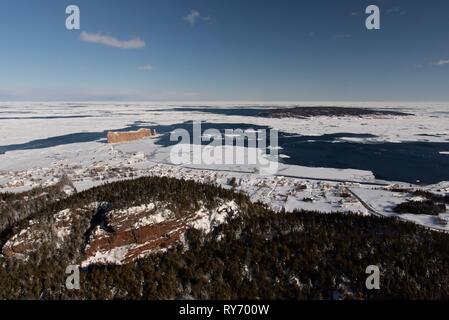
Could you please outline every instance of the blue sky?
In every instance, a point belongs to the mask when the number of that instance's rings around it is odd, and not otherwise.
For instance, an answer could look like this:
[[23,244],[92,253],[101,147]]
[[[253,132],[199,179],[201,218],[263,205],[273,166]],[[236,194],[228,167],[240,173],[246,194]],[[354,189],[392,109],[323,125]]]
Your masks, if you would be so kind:
[[[0,100],[256,100],[354,100],[449,101],[449,1],[380,0],[376,1],[352,0],[339,1],[327,0],[304,1],[298,0],[102,0],[0,0]],[[81,30],[68,31],[65,27],[65,8],[70,4],[77,4],[81,11]],[[365,28],[365,8],[371,4],[379,5],[381,12],[381,30],[369,31]]]

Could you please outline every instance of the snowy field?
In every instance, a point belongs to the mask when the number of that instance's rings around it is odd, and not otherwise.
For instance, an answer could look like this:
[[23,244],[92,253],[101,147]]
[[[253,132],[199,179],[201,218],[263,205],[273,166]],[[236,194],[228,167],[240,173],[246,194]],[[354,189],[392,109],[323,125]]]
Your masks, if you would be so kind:
[[[327,212],[339,211],[371,214],[366,205],[386,216],[394,215],[388,208],[405,198],[386,190],[383,186],[394,182],[378,181],[370,171],[348,169],[314,168],[280,163],[276,176],[263,176],[254,165],[237,165],[229,167],[186,164],[175,167],[170,161],[170,147],[156,144],[154,139],[145,139],[140,141],[112,146],[105,143],[107,130],[125,130],[129,127],[175,125],[194,120],[220,124],[248,124],[276,129],[288,133],[311,136],[345,133],[374,135],[366,138],[345,138],[357,143],[423,141],[428,142],[449,142],[449,103],[356,103],[352,102],[276,103],[210,103],[202,102],[201,106],[213,106],[221,108],[279,106],[338,106],[389,109],[411,113],[415,116],[327,117],[319,117],[304,119],[276,119],[182,110],[183,106],[190,107],[199,105],[195,103],[55,103],[0,103],[0,150],[7,150],[3,155],[0,151],[0,192],[19,192],[38,186],[55,184],[62,175],[70,176],[78,191],[106,182],[150,175],[164,175],[220,184],[231,188],[229,181],[236,177],[236,189],[246,193],[255,201],[262,201],[276,210],[306,209]],[[448,226],[442,226],[434,217],[409,215],[402,215],[401,218],[440,230],[449,230]],[[442,193],[449,192],[449,183],[442,182],[437,185],[424,187],[429,190]],[[365,206],[352,194],[347,194],[348,188],[365,201]],[[447,155],[449,150],[441,150],[440,155]]]
[[[339,133],[372,134],[377,136],[376,141],[402,142],[409,141],[449,142],[449,103],[397,103],[379,102],[367,103],[345,102],[263,103],[222,103],[218,102],[184,103],[103,103],[96,102],[88,103],[62,103],[48,102],[44,103],[4,102],[0,104],[0,127],[1,145],[20,144],[39,139],[83,132],[95,132],[120,129],[133,124],[137,121],[150,124],[171,125],[181,123],[188,120],[201,120],[213,123],[250,123],[255,125],[272,127],[285,132],[309,136]],[[200,112],[185,111],[170,112],[176,108],[194,106],[213,106],[226,108],[243,107],[283,106],[336,106],[359,107],[394,110],[413,113],[414,117],[321,117],[305,119],[278,119],[223,115]],[[440,150],[445,153],[449,150]]]

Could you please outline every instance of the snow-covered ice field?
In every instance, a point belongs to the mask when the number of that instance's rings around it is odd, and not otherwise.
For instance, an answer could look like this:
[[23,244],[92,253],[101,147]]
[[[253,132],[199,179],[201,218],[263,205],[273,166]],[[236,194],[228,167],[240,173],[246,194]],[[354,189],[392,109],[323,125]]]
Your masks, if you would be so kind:
[[[347,196],[345,190],[349,187],[378,212],[388,216],[393,215],[388,209],[391,204],[404,199],[381,187],[389,181],[377,181],[370,171],[349,169],[315,168],[279,163],[278,176],[262,176],[254,165],[241,165],[228,167],[197,165],[174,166],[169,162],[170,147],[156,144],[154,139],[145,139],[140,141],[112,146],[105,143],[107,131],[139,126],[165,126],[181,124],[187,121],[206,121],[212,124],[246,124],[277,129],[283,132],[300,135],[315,136],[344,133],[374,135],[366,138],[341,138],[353,142],[362,143],[419,141],[423,142],[444,143],[449,142],[449,103],[391,103],[387,102],[359,103],[352,102],[274,103],[205,102],[201,103],[121,103],[95,102],[77,103],[55,102],[38,103],[14,102],[10,103],[2,102],[0,108],[0,192],[11,191],[16,192],[26,190],[41,185],[52,185],[63,175],[69,176],[79,191],[105,182],[147,175],[166,175],[220,184],[229,187],[229,180],[235,176],[238,181],[236,189],[245,192],[255,201],[265,202],[276,210],[306,209],[326,212],[337,211],[349,211],[364,214],[370,214],[366,207],[353,197]],[[183,110],[183,106],[190,107],[199,105],[220,108],[280,106],[337,106],[391,109],[414,114],[414,116],[328,117],[274,119]],[[402,218],[427,226],[445,230],[449,227],[440,225],[431,217],[402,214]],[[449,183],[442,182],[436,186],[428,186],[424,188],[440,192],[448,192]],[[449,150],[440,150],[440,155],[446,155]],[[281,158],[289,158],[280,151]]]
[[[369,133],[377,136],[376,141],[402,142],[407,141],[449,142],[449,103],[399,103],[377,102],[366,103],[348,102],[324,102],[282,103],[276,102],[263,104],[255,102],[230,103],[226,102],[178,103],[106,103],[94,102],[90,103],[16,102],[7,103],[3,102],[0,106],[0,127],[1,145],[19,144],[38,139],[77,133],[121,129],[138,121],[151,124],[171,125],[181,123],[187,120],[207,121],[211,123],[250,123],[256,125],[272,127],[290,133],[310,136],[345,132],[359,134]],[[381,109],[390,109],[413,113],[414,117],[321,117],[305,119],[277,119],[227,115],[187,111],[181,111],[171,112],[174,108],[194,106],[212,106],[225,108],[246,107],[281,106],[334,106],[361,107]],[[449,150],[440,150],[444,152]]]

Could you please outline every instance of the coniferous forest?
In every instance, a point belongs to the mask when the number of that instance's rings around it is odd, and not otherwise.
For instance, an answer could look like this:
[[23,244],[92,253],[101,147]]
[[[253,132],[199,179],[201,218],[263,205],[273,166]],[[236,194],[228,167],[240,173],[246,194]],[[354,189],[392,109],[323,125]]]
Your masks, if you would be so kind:
[[[168,202],[177,216],[181,217],[204,205],[212,207],[221,199],[235,200],[242,212],[207,234],[191,228],[186,232],[184,245],[178,244],[163,252],[159,252],[124,265],[92,265],[81,270],[80,290],[68,290],[65,286],[67,265],[81,263],[86,231],[95,215],[79,217],[73,225],[70,238],[60,248],[48,242],[24,260],[0,256],[0,299],[445,299],[449,298],[449,235],[430,231],[416,225],[385,218],[359,216],[352,214],[323,214],[315,212],[286,212],[276,213],[259,204],[251,203],[246,196],[214,186],[167,178],[146,177],[134,180],[111,183],[66,197],[56,191],[41,190],[14,196],[4,194],[0,196],[2,222],[0,242],[2,247],[9,237],[32,219],[43,225],[51,225],[54,213],[67,208],[74,210],[95,202],[108,202],[114,208],[125,208],[154,201]],[[370,265],[377,265],[381,271],[380,290],[367,290],[365,268]],[[16,214],[25,209],[26,213]]]

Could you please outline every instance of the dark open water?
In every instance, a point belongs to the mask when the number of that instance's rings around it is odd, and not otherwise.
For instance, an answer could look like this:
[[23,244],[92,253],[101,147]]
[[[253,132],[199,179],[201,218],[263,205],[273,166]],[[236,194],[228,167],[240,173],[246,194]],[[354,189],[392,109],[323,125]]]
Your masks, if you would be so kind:
[[[402,143],[357,143],[338,140],[343,137],[355,137],[368,138],[373,136],[369,134],[363,135],[357,135],[345,133],[318,136],[300,136],[279,132],[279,144],[283,149],[278,152],[291,158],[280,159],[283,163],[315,167],[348,168],[372,171],[377,179],[415,183],[419,181],[427,184],[443,181],[449,181],[449,155],[438,154],[441,151],[449,151],[449,143],[406,142]],[[18,150],[38,149],[83,142],[97,141],[105,143],[107,131],[88,133],[79,133],[59,136],[36,140],[21,144],[7,145],[0,146],[0,162],[2,153]],[[121,130],[122,131],[134,130],[140,128],[153,128],[163,135],[158,139],[157,144],[167,146],[174,144],[169,138],[169,133],[175,129],[182,128],[192,133],[192,122],[187,122],[170,126],[151,125],[137,122]],[[261,126],[242,124],[230,124],[226,123],[216,124],[202,123],[202,131],[212,128],[217,129],[223,132],[227,129],[269,129]],[[249,116],[252,111],[243,110],[241,114]],[[238,114],[238,110],[225,111],[229,114]],[[222,109],[217,109],[217,112],[222,112]]]

